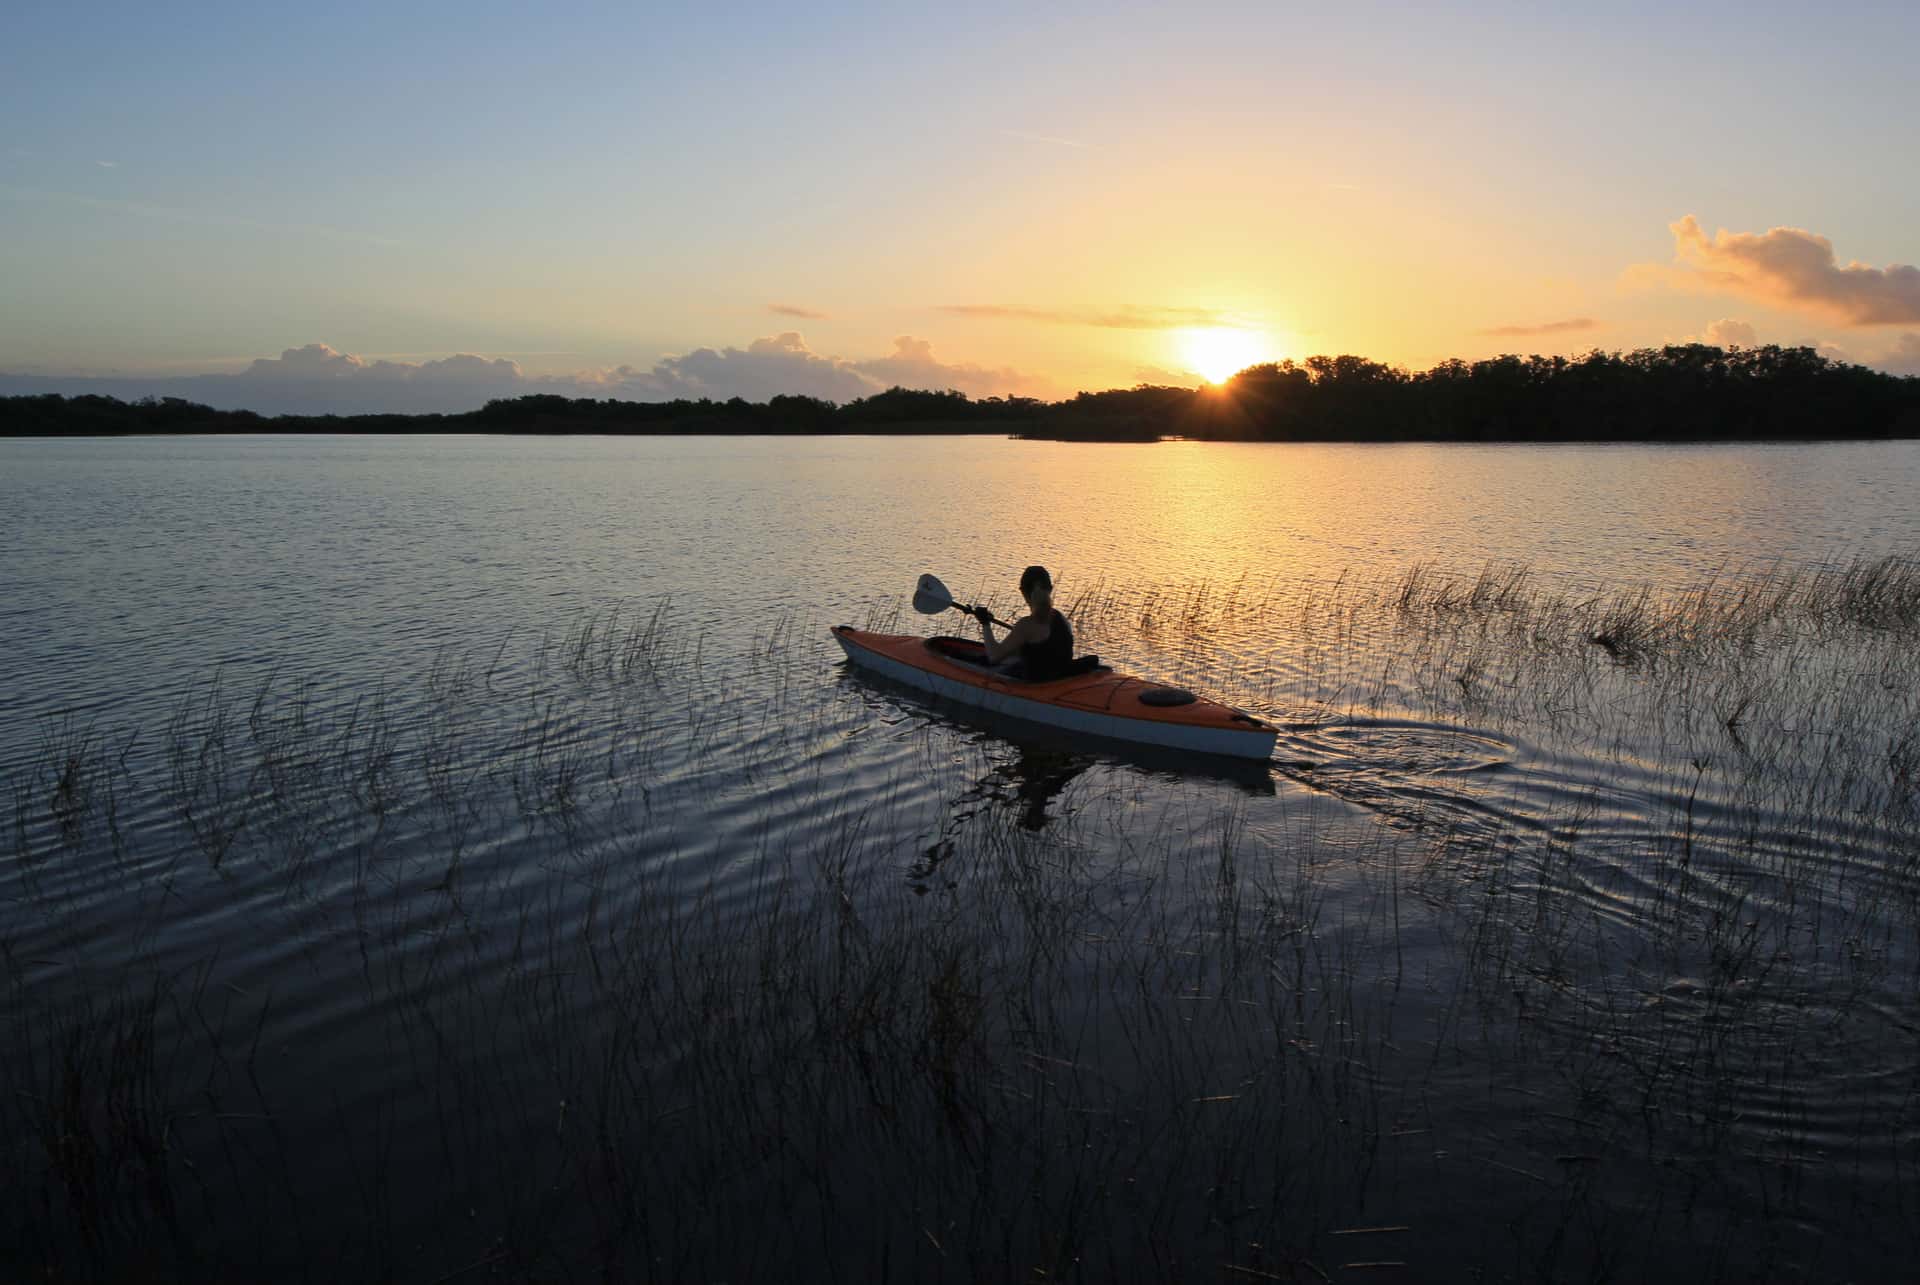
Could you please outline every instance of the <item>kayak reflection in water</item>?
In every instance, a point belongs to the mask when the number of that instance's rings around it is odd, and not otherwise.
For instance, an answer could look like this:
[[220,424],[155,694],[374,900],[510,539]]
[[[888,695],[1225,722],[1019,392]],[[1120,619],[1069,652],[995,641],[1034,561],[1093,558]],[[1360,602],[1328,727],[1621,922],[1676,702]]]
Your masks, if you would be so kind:
[[1037,833],[1055,819],[1049,809],[1072,781],[1098,760],[1094,756],[1014,742],[1012,757],[1001,757],[991,753],[988,773],[953,800],[939,838],[924,850],[921,859],[908,866],[908,885],[920,895],[929,892],[941,864],[956,853],[961,834],[969,823],[1000,806],[1011,810],[1020,829]]
[[1045,566],[1030,565],[1022,573],[1019,587],[1031,613],[1009,626],[1005,637],[997,641],[993,634],[991,613],[983,606],[973,610],[979,623],[989,662],[998,665],[1009,660],[1016,662],[1005,669],[1010,675],[1038,681],[1063,676],[1069,671],[1073,658],[1073,634],[1065,616],[1052,606],[1052,580]]

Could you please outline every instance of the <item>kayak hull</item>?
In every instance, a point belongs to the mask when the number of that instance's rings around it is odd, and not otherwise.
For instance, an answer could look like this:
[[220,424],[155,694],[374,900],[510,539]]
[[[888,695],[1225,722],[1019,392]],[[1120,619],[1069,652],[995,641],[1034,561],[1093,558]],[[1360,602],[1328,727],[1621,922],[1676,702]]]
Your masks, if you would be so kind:
[[894,681],[961,704],[1079,734],[1238,759],[1269,759],[1278,733],[1275,728],[1239,710],[1199,697],[1175,705],[1148,703],[1163,698],[1169,689],[1103,668],[1048,681],[1027,681],[996,673],[969,658],[984,659],[984,649],[969,640],[878,634],[842,625],[831,629],[851,663]]

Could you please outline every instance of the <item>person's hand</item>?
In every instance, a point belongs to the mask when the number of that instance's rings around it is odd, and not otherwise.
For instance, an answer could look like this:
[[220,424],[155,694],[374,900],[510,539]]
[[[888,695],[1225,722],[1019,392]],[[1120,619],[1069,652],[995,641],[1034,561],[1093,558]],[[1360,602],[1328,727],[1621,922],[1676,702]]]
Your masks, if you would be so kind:
[[972,609],[972,613],[979,622],[984,625],[992,623],[993,618],[992,614],[988,608],[984,606],[976,606]]

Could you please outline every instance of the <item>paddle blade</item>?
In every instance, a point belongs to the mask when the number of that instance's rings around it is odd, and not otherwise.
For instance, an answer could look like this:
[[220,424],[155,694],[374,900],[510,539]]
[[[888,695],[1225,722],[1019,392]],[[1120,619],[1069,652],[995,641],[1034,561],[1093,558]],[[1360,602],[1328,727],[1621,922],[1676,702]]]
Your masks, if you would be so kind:
[[923,614],[938,614],[952,608],[955,604],[951,594],[939,579],[930,574],[922,574],[917,584],[912,603],[915,610]]

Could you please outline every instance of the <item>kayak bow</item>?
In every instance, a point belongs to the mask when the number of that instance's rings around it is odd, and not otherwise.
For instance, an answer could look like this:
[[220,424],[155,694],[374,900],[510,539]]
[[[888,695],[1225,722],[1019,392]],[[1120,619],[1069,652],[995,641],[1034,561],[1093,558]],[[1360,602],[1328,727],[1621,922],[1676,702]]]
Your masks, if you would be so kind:
[[1082,734],[1244,759],[1267,759],[1275,743],[1278,729],[1244,712],[1184,691],[1116,673],[1103,665],[1057,679],[1032,681],[1011,677],[986,666],[984,645],[969,639],[879,634],[843,625],[831,629],[851,663],[907,685],[956,702]]

